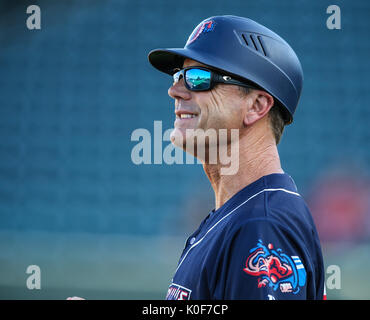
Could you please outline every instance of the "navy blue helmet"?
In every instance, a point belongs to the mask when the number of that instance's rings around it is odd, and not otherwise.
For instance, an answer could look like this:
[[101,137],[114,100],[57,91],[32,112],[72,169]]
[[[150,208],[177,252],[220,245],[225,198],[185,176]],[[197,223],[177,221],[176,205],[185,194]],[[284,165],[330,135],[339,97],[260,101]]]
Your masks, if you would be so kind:
[[287,42],[274,32],[260,24],[250,19],[236,16],[227,15],[210,17],[204,20],[194,29],[186,43],[184,48],[155,49],[150,52],[148,57],[151,64],[160,71],[173,75],[176,68],[182,68],[183,63],[186,58],[192,59],[240,80],[254,85],[264,90],[273,96],[276,102],[280,106],[286,124],[291,123],[301,94],[303,81],[303,73],[301,65],[297,56]]

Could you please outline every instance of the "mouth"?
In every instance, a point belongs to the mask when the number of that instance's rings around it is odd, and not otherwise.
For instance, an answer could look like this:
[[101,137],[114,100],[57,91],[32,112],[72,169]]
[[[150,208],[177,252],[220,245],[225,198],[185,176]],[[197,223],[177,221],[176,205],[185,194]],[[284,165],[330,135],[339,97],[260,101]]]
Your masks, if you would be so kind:
[[176,117],[176,119],[182,119],[180,120],[190,119],[194,118],[198,116],[198,113],[188,111],[184,110],[177,110],[175,111]]

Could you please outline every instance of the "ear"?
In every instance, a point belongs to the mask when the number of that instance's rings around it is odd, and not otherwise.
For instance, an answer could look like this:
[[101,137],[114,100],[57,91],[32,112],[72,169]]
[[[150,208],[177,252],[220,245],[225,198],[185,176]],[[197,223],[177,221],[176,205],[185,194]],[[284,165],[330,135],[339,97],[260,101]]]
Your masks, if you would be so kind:
[[264,91],[259,90],[255,90],[253,98],[251,106],[250,104],[243,120],[245,126],[249,126],[265,116],[267,114],[274,104],[274,99],[271,95]]

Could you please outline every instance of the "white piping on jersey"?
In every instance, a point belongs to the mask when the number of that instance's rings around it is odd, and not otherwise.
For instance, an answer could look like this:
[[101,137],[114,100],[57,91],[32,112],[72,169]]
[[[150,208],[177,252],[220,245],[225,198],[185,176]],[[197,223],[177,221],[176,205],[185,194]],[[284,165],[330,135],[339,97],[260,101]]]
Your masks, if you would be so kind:
[[236,210],[253,198],[264,192],[278,191],[282,191],[291,194],[298,196],[301,196],[298,193],[281,188],[277,188],[273,189],[274,188],[270,188],[268,189],[264,189],[255,194],[246,200],[235,208],[222,218],[218,221],[206,232],[204,236],[192,245],[188,250],[182,259],[179,263],[175,271],[175,275],[178,270],[190,251],[200,243],[201,243],[203,239],[207,236],[208,233],[216,227],[219,223],[230,215]]

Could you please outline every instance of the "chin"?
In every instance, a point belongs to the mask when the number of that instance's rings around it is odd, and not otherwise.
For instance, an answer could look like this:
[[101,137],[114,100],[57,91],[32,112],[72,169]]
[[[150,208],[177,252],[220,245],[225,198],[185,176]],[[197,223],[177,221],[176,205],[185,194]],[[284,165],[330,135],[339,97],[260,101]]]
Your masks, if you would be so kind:
[[176,126],[172,132],[171,131],[170,139],[173,145],[177,147],[181,148],[185,151],[190,153],[194,155],[194,152],[191,152],[191,148],[192,150],[195,142],[196,144],[196,140],[193,132],[197,129],[185,128],[176,128]]
[[186,141],[185,129],[174,128],[170,135],[170,139],[172,144],[180,148],[184,149],[184,148]]
[[[205,138],[203,129],[180,128],[176,128],[171,132],[170,139],[173,145],[182,149],[186,152],[197,158],[202,161],[206,161],[210,152],[212,153],[217,152],[217,131],[213,130],[215,133],[214,137],[208,138],[210,137]],[[199,130],[199,132],[196,131]]]

